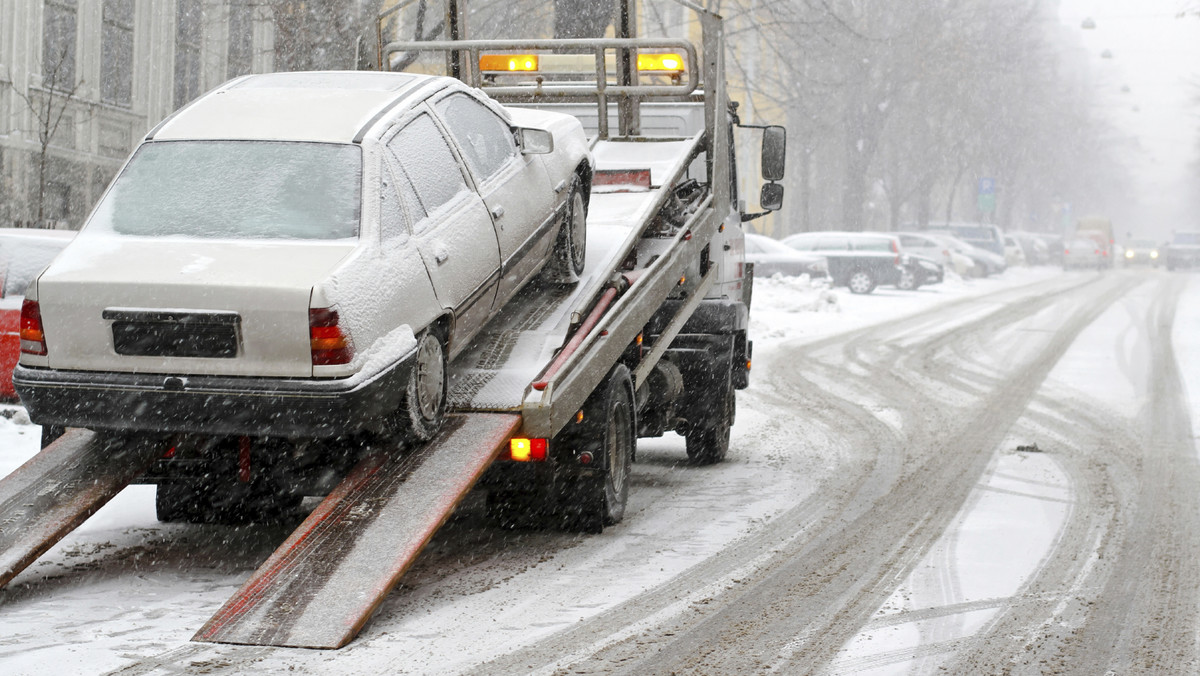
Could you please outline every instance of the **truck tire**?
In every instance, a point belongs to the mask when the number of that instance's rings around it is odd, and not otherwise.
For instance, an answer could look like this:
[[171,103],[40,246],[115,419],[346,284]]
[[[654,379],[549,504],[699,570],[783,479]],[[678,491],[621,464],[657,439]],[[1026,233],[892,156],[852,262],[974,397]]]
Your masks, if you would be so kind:
[[727,455],[730,439],[730,433],[733,422],[735,409],[735,394],[731,383],[721,389],[723,400],[713,416],[706,416],[699,422],[690,426],[685,435],[687,457],[693,463],[699,465],[708,465],[722,462]]
[[446,352],[442,338],[436,331],[431,329],[419,337],[417,353],[410,371],[403,402],[400,411],[402,419],[401,424],[404,433],[421,442],[429,441],[440,431],[445,419],[447,404],[448,374]]
[[618,364],[598,389],[599,397],[585,407],[585,419],[598,421],[602,439],[599,453],[603,453],[604,471],[598,475],[577,477],[567,497],[569,503],[565,506],[567,530],[600,534],[605,526],[615,525],[623,519],[628,497],[629,483],[636,442],[636,425],[632,379],[627,366]]
[[847,280],[847,285],[852,294],[869,294],[875,289],[877,282],[868,270],[859,269],[852,272]]
[[550,261],[545,266],[543,276],[545,281],[558,284],[570,284],[578,281],[583,272],[586,258],[586,222],[587,212],[580,179],[577,175],[573,180],[567,202],[567,212],[558,233]]

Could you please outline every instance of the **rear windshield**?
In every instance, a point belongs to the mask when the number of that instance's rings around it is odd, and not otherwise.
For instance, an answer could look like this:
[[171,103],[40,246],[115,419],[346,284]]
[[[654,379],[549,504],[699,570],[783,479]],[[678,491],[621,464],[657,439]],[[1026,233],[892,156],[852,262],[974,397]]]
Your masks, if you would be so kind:
[[0,241],[0,277],[3,281],[3,296],[23,295],[33,278],[53,260],[69,241],[69,239],[2,237]]
[[142,144],[97,209],[88,226],[124,235],[251,239],[310,239],[321,240],[351,238],[358,236],[361,175],[361,156],[359,146],[338,144],[243,141],[173,141]]

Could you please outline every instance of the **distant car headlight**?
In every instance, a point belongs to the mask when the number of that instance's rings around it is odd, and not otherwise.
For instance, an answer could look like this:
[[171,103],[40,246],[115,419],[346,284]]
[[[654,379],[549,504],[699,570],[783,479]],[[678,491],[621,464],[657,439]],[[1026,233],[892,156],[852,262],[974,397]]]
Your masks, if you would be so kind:
[[1160,253],[1156,250],[1152,250],[1149,254],[1150,258],[1154,259],[1158,258],[1159,254]]
[[1136,253],[1132,250],[1127,250],[1125,253],[1125,257],[1128,258],[1134,258],[1135,254]]

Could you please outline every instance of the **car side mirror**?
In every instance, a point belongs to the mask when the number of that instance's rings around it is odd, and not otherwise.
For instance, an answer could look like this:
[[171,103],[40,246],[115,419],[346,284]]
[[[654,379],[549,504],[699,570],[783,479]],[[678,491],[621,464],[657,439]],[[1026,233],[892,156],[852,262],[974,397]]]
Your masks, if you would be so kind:
[[529,128],[519,128],[518,133],[519,143],[522,153],[527,155],[534,154],[548,154],[554,152],[554,142],[553,135],[549,132],[545,130]]
[[781,126],[774,125],[763,128],[761,159],[762,166],[761,171],[763,178],[769,181],[778,181],[784,179],[786,159],[786,129]]
[[784,192],[784,186],[779,183],[767,183],[762,186],[760,193],[760,207],[768,211],[777,211],[782,207]]

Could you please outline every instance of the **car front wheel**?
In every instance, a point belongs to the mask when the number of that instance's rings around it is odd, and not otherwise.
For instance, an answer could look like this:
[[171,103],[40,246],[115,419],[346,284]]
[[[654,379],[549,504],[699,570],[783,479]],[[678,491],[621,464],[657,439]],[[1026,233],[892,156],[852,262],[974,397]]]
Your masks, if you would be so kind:
[[876,283],[874,279],[870,273],[864,270],[859,270],[852,273],[848,279],[847,286],[852,293],[859,294],[869,294],[874,290]]

